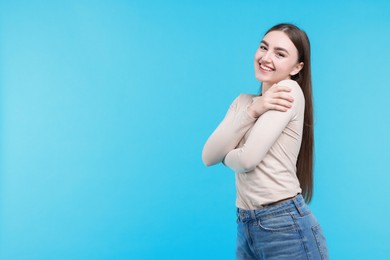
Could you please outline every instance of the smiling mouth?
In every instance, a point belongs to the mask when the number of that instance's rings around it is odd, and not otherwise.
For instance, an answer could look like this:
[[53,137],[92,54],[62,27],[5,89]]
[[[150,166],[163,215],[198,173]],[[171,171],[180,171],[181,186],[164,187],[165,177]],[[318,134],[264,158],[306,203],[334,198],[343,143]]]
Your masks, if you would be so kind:
[[261,69],[268,72],[274,71],[274,69],[263,64],[259,63],[259,65],[260,69]]

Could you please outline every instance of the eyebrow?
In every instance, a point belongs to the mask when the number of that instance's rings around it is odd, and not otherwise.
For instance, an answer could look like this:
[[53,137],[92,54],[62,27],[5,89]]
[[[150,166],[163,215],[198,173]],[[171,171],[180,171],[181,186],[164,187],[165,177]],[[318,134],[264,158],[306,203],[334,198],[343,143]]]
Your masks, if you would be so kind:
[[[290,53],[284,48],[280,47],[276,47],[273,49],[286,52],[288,54]],[[262,43],[268,47],[269,45],[266,41],[262,40],[261,43]]]

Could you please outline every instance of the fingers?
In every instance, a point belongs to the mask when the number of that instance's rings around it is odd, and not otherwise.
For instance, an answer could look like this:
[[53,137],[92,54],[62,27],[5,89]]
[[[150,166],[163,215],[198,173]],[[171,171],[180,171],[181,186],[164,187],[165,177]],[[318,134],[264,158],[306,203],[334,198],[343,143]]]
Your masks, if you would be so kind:
[[284,112],[288,111],[289,109],[293,107],[294,98],[289,93],[293,90],[289,87],[275,84],[273,86],[263,93],[263,95],[252,98],[252,105],[255,111],[257,111],[257,115],[260,115],[269,110],[274,110]]
[[266,106],[267,110],[271,110],[286,111],[292,107],[292,102],[287,101],[280,99],[275,99],[269,102],[265,103],[265,108]]
[[280,111],[283,112],[287,112],[288,110],[288,108],[281,106],[279,106],[275,105],[272,110]]
[[275,94],[274,93],[273,98],[287,100],[285,101],[293,102],[294,100],[294,98],[290,95],[283,92],[280,92]]
[[284,106],[276,104],[266,104],[266,110],[274,110],[278,111],[285,112],[289,109],[288,108]]
[[275,99],[274,102],[275,105],[282,106],[287,108],[291,108],[292,106],[292,102],[290,101],[285,100],[281,99]]
[[272,110],[282,111],[286,111],[292,107],[292,103],[294,102],[294,98],[289,94],[287,93],[291,92],[291,88],[286,86],[282,86],[274,84],[267,92],[266,94],[265,101],[267,109]]
[[271,92],[267,93],[271,99],[282,99],[293,103],[294,99],[291,95],[287,94],[292,91],[290,87],[274,84],[269,90]]

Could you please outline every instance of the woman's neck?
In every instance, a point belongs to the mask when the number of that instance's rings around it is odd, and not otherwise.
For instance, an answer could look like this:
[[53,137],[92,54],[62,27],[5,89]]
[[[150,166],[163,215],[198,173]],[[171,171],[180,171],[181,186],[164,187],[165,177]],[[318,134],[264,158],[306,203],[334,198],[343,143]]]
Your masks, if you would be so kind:
[[272,88],[272,85],[268,83],[262,83],[261,87],[262,89],[262,96],[271,86]]

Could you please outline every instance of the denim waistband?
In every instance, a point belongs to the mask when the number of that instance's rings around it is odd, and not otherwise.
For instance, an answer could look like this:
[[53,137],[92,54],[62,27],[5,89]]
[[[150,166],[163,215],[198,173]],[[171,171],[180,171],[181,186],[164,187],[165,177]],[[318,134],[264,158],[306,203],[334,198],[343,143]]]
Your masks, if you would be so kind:
[[302,195],[299,194],[292,198],[271,206],[267,206],[263,208],[256,210],[248,210],[237,208],[237,217],[239,221],[245,222],[251,220],[255,220],[259,217],[264,217],[267,215],[275,215],[279,214],[283,212],[287,212],[296,211],[302,216],[306,215],[309,211],[307,206]]

